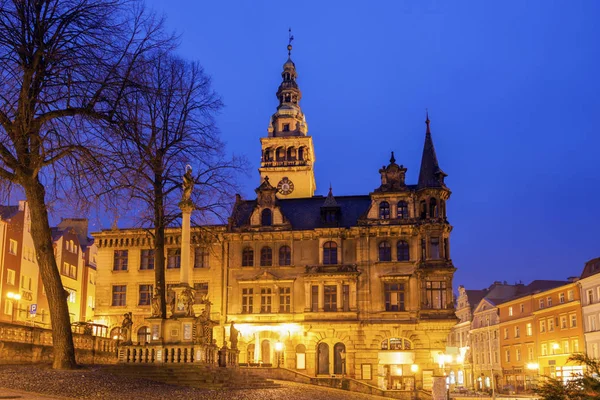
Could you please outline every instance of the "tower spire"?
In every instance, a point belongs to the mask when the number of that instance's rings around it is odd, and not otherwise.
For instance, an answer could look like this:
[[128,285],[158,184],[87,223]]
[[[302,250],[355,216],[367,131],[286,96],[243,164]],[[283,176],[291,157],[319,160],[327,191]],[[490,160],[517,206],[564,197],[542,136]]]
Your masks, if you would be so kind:
[[291,26],[288,31],[289,36],[289,40],[287,48],[288,52],[288,58],[291,59],[292,42],[294,39],[294,37],[291,32]]
[[430,130],[430,120],[428,115],[428,111],[426,111],[426,132],[418,183],[418,188],[437,187],[445,187],[444,178],[448,175],[443,172],[439,166]]

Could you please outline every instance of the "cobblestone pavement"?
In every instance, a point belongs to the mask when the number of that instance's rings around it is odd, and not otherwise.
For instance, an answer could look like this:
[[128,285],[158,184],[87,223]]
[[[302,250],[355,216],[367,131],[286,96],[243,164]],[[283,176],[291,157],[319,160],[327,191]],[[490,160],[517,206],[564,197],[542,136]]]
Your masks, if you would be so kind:
[[[280,388],[225,391],[213,391],[169,385],[147,380],[116,376],[105,372],[102,367],[95,366],[71,371],[61,371],[53,370],[47,365],[0,365],[0,399],[6,398],[2,391],[16,390],[29,393],[18,393],[12,398],[23,399],[111,399],[115,398],[138,399],[177,399],[220,400],[281,400],[285,399],[300,400],[353,400],[382,399],[382,397],[283,381],[277,381],[284,386]],[[57,397],[43,397],[42,395],[51,396]]]

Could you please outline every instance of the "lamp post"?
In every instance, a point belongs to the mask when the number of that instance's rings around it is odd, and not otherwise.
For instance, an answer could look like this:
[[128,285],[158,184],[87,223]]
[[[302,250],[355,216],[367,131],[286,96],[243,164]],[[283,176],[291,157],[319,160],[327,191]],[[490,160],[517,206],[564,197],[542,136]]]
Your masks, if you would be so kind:
[[[539,372],[539,364],[534,362],[526,364],[526,368],[532,372],[534,379],[532,379],[532,386],[537,387],[538,376]],[[533,388],[529,388],[527,389],[531,389]]]
[[278,342],[275,343],[275,348],[277,360],[277,368],[281,367],[280,366],[280,359],[281,353],[283,349],[283,343],[282,343],[278,341]]
[[415,400],[418,399],[417,384],[417,373],[419,369],[418,365],[416,364],[412,364],[410,368],[414,376],[414,381],[413,385],[414,397]]
[[18,303],[21,298],[21,295],[17,293],[9,292],[7,294],[7,298],[10,299],[13,304],[12,317],[12,321],[14,324],[15,320],[15,312],[17,307],[18,309]]

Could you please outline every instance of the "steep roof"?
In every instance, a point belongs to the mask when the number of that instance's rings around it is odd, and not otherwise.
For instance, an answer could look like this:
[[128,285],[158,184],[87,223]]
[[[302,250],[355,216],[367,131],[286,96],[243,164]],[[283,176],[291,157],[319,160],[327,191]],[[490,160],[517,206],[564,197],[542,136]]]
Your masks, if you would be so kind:
[[425,139],[418,182],[418,189],[431,187],[440,188],[445,187],[443,179],[446,175],[439,166],[431,134],[429,117],[427,116],[426,122],[427,126]]
[[[319,228],[328,226],[321,220],[321,209],[325,200],[323,196],[315,196],[310,198],[286,199],[278,199],[276,204],[280,207],[283,214],[291,224],[293,230],[307,230]],[[339,227],[350,227],[358,225],[358,220],[368,209],[371,203],[370,195],[359,195],[357,196],[337,196],[335,200],[340,210],[340,214]],[[242,227],[249,224],[249,220],[252,212],[256,204],[256,200],[237,201],[232,214],[232,221],[233,227]]]
[[600,273],[600,257],[587,261],[585,265],[582,273],[580,278],[583,279],[596,274]]
[[485,295],[489,292],[485,289],[481,290],[465,290],[469,303],[472,309],[473,308],[485,297]]
[[6,206],[0,205],[0,216],[2,220],[6,220],[12,218],[19,210],[19,206]]

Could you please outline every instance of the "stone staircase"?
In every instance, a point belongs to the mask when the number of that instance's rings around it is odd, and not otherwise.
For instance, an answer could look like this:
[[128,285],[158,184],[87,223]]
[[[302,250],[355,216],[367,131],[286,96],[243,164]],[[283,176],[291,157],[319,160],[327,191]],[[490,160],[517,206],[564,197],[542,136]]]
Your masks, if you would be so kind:
[[128,364],[126,365],[121,364],[107,367],[107,372],[117,375],[138,378],[143,378],[173,385],[182,386],[186,386],[210,390],[254,389],[275,388],[282,387],[272,380],[255,374],[251,371],[246,369],[232,368],[222,368],[209,365],[198,364],[194,365],[185,364],[183,365],[152,365],[142,364],[136,365]]

